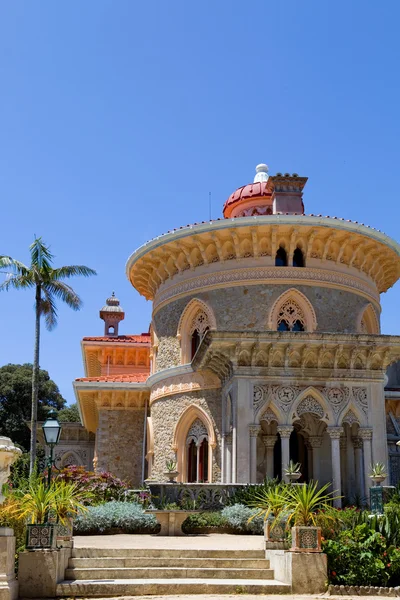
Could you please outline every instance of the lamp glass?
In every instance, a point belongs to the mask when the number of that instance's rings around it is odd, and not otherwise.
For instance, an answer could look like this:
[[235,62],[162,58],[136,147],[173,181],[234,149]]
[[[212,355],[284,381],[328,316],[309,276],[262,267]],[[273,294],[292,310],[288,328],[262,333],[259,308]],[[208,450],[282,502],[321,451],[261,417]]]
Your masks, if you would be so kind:
[[60,424],[55,416],[55,413],[51,412],[42,427],[43,432],[46,444],[50,445],[54,445],[58,443],[62,429]]

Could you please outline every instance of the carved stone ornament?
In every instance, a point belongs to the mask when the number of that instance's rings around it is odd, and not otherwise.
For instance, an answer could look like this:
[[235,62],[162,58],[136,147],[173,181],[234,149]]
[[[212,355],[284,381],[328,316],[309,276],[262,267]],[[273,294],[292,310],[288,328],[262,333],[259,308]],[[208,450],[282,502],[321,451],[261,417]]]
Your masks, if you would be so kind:
[[197,417],[192,424],[189,430],[187,435],[186,444],[189,445],[193,440],[197,446],[199,446],[204,439],[208,439],[208,433],[206,428],[202,421]]
[[277,440],[277,436],[275,435],[263,435],[262,438],[264,444],[266,448],[274,448],[275,444]]
[[349,410],[348,410],[342,421],[342,423],[346,423],[350,425],[350,426],[354,423],[358,423],[359,425],[359,421],[357,417],[351,409]]
[[293,430],[293,426],[283,425],[281,425],[277,427],[277,430],[280,435],[281,438],[289,438]]
[[368,413],[368,398],[367,389],[364,387],[353,387],[352,390],[353,396],[356,402],[363,412],[367,415]]
[[278,422],[278,419],[274,412],[269,408],[267,408],[262,414],[262,416],[260,418],[260,422],[265,422],[269,424],[274,421]]
[[306,329],[306,320],[303,312],[299,305],[293,299],[289,299],[284,302],[280,308],[277,319],[276,327],[279,328],[279,326],[282,322],[286,323],[291,332],[297,322],[301,323],[304,330]]
[[352,440],[354,449],[362,449],[363,447],[363,440],[359,437],[352,437]]
[[302,388],[294,386],[272,386],[272,390],[273,398],[280,407],[284,412],[289,412],[291,406],[293,402],[300,392]]
[[261,428],[259,425],[253,424],[251,425],[249,425],[249,432],[251,437],[257,437],[261,430]]
[[350,392],[348,388],[335,387],[326,387],[322,388],[318,388],[322,393],[332,407],[333,411],[336,415],[340,413],[348,402],[349,398]]
[[253,392],[253,408],[255,413],[267,400],[270,387],[269,385],[262,385],[256,384],[258,385],[254,385]]
[[305,413],[310,413],[316,415],[322,419],[324,416],[324,410],[320,403],[312,396],[310,395],[303,399],[300,403],[297,408],[297,413],[299,416]]
[[342,427],[328,427],[327,429],[328,435],[329,435],[331,439],[341,439],[339,438],[343,435],[344,431]]
[[372,428],[360,428],[358,432],[358,436],[363,440],[371,440],[372,438],[373,432]]
[[310,445],[313,449],[316,448],[320,448],[322,444],[322,436],[310,436],[308,440]]
[[203,310],[199,310],[196,314],[192,321],[188,333],[193,334],[196,329],[202,338],[205,333],[210,327],[208,316]]

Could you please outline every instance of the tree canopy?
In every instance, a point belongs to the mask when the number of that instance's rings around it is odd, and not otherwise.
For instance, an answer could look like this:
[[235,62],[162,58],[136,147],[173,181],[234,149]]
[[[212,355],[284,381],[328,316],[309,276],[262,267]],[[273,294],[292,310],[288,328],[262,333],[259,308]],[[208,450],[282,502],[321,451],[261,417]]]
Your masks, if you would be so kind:
[[59,421],[60,422],[81,422],[78,407],[76,403],[75,403],[64,408],[58,413],[57,417]]
[[[25,451],[29,450],[30,434],[28,424],[31,414],[32,382],[32,364],[8,364],[0,368],[0,434],[11,438],[13,442],[19,444]],[[39,369],[38,416],[38,420],[44,420],[50,408],[60,411],[66,403],[56,384],[50,377],[46,370]]]

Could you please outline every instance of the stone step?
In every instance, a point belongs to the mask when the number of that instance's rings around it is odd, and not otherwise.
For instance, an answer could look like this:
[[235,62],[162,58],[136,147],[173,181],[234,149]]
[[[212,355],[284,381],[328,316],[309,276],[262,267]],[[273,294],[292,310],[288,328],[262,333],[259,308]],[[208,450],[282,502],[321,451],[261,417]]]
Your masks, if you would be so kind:
[[70,558],[68,566],[70,569],[77,568],[104,568],[108,569],[119,568],[146,567],[173,567],[200,568],[204,567],[227,568],[263,568],[261,569],[269,568],[269,560],[260,558],[195,558],[179,557],[169,558],[145,556],[146,557],[122,557],[78,558]]
[[121,580],[128,579],[150,579],[154,580],[161,579],[223,579],[238,580],[245,579],[270,580],[274,578],[273,570],[269,569],[241,568],[236,569],[230,568],[216,568],[209,566],[206,568],[188,568],[174,567],[165,568],[155,566],[144,568],[118,568],[108,569],[100,568],[96,569],[90,568],[81,568],[67,569],[65,575],[66,580],[90,580],[95,581],[115,579]]
[[[265,558],[265,551],[261,549],[259,550],[211,550],[205,549],[201,550],[187,549],[155,549],[133,548],[74,548],[72,551],[72,558],[107,558],[120,557],[124,558],[147,557],[178,558],[258,558],[260,559]],[[237,543],[240,544],[240,538]]]
[[173,581],[166,579],[118,579],[105,581],[82,580],[78,581],[64,581],[57,585],[56,596],[61,597],[108,597],[159,595],[167,595],[171,596],[189,594],[214,594],[218,595],[233,594],[291,594],[291,586],[275,580],[239,579],[182,579]]

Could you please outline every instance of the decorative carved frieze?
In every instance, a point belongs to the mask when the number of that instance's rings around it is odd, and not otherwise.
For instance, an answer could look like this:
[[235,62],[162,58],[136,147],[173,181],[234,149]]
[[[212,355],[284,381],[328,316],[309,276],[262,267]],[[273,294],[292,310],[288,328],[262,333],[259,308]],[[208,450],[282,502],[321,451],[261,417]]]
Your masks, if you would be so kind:
[[368,395],[367,388],[363,387],[353,387],[352,390],[353,397],[356,403],[367,416],[368,413]]
[[183,393],[207,389],[213,389],[221,387],[221,383],[217,376],[211,372],[203,373],[196,372],[194,373],[189,373],[184,375],[167,378],[159,383],[155,384],[151,391],[150,398],[151,403],[160,398],[179,393]]
[[328,434],[331,439],[340,439],[341,437],[344,433],[344,429],[341,427],[328,427],[327,430]]
[[261,429],[260,425],[252,424],[253,425],[249,425],[249,431],[250,437],[257,437],[261,430]]
[[278,420],[277,417],[273,411],[269,408],[267,408],[262,414],[260,418],[260,422],[265,422],[268,424]]
[[372,428],[360,428],[358,431],[358,436],[363,440],[371,440],[373,435],[373,431]]
[[320,403],[312,396],[308,395],[301,401],[297,408],[297,413],[299,416],[305,413],[310,413],[315,415],[322,419],[324,418],[325,414],[324,410]]
[[359,425],[359,421],[357,417],[351,409],[349,410],[348,410],[342,421],[343,424],[346,423],[350,425],[350,426],[354,423],[358,423]]
[[266,448],[274,448],[275,444],[277,440],[277,436],[275,435],[263,435],[262,438],[264,444]]
[[277,428],[278,433],[279,433],[281,438],[289,438],[293,430],[293,426],[289,425],[279,425]]

